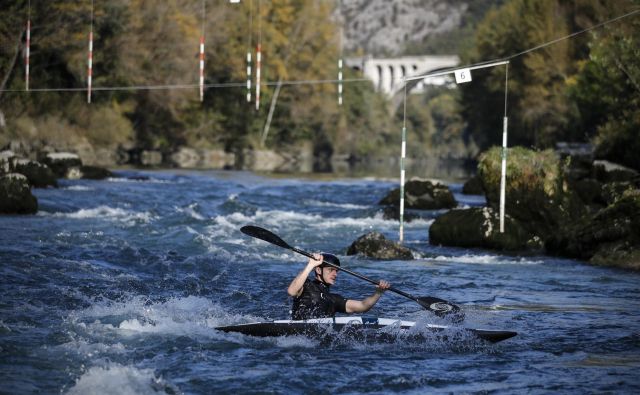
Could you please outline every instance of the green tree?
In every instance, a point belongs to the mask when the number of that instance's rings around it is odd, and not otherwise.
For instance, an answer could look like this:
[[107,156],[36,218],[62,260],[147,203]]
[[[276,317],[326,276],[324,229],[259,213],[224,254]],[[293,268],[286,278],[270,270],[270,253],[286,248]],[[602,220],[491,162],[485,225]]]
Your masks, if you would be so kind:
[[[583,34],[512,58],[509,68],[509,114],[510,145],[522,145],[542,148],[553,146],[558,140],[584,141],[586,137],[577,103],[570,97],[569,93],[589,53],[590,34]],[[466,62],[475,62],[508,57],[550,41],[624,13],[633,7],[633,2],[621,0],[608,1],[600,0],[512,0],[488,14],[477,30],[474,49],[462,55]],[[464,114],[473,135],[483,147],[500,143],[505,74],[504,67],[475,71],[473,82],[462,87]]]
[[640,149],[640,142],[637,137],[640,126],[640,21],[637,17],[623,25],[607,28],[596,34],[590,48],[589,60],[584,62],[570,93],[578,104],[586,133],[596,143],[596,152],[598,156],[615,161],[640,170],[640,160],[637,153]]

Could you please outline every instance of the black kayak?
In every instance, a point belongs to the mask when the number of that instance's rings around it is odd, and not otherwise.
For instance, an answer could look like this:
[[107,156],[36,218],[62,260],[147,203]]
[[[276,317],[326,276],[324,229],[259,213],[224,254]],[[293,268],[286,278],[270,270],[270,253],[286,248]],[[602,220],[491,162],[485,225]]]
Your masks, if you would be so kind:
[[434,338],[446,340],[450,338],[469,335],[492,343],[496,343],[516,336],[517,332],[509,331],[455,327],[428,324],[416,326],[416,322],[394,319],[370,317],[335,317],[304,320],[279,320],[267,322],[258,322],[218,327],[214,329],[226,332],[233,332],[256,337],[273,337],[299,335],[315,338],[324,338],[335,335],[336,332],[358,340],[384,342],[393,342],[399,339],[408,339],[412,341],[427,341]]

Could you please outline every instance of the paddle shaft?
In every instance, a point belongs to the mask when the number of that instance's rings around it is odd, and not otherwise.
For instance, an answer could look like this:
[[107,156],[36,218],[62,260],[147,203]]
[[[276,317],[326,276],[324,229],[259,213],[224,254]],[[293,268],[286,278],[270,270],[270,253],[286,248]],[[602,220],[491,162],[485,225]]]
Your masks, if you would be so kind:
[[[368,282],[377,286],[379,283],[375,281],[357,273],[341,267],[334,264],[330,262],[324,261],[324,264],[328,265],[347,273],[353,276]],[[417,298],[410,294],[404,292],[400,290],[390,287],[388,290],[417,302]],[[291,250],[300,254],[308,257],[312,259],[316,258],[310,253],[295,247],[289,246]]]

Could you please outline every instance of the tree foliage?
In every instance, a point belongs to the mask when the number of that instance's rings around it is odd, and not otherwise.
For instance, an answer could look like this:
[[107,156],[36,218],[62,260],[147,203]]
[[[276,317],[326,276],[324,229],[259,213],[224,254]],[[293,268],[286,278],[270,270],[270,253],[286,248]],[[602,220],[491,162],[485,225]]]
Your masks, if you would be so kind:
[[596,155],[624,164],[640,170],[640,159],[637,154],[640,149],[638,134],[640,127],[640,19],[636,18],[625,25],[615,28],[609,28],[595,35],[590,47],[589,59],[581,64],[581,70],[569,94],[578,104],[584,129],[587,134],[596,144]]
[[[92,104],[87,104],[85,91],[24,92],[24,71],[25,29],[28,1],[20,0],[0,10],[0,74],[9,90],[0,96],[0,108],[7,125],[1,129],[5,138],[31,138],[64,141],[65,133],[48,133],[52,125],[68,130],[66,139],[70,143],[82,138],[101,146],[130,142],[141,148],[171,150],[178,146],[217,147],[239,152],[260,143],[272,98],[274,107],[270,131],[266,140],[266,146],[283,150],[309,141],[320,150],[351,152],[345,141],[357,141],[356,135],[373,136],[388,126],[389,118],[383,110],[371,120],[359,120],[354,114],[367,113],[370,102],[382,100],[362,84],[345,86],[345,107],[337,107],[337,87],[331,83],[285,84],[289,81],[334,80],[337,76],[338,30],[332,17],[334,2],[275,0],[267,2],[244,1],[239,4],[206,1],[204,11],[201,2],[189,0],[146,1],[142,0],[116,0],[95,3],[93,18],[94,43]],[[91,24],[91,3],[65,0],[31,3],[31,88],[64,89],[86,88],[88,36]],[[253,103],[246,103],[246,53],[253,52],[253,77],[256,70],[255,47],[259,40],[262,46],[262,89],[260,110],[256,111]],[[207,88],[201,104],[198,93],[199,37],[205,33],[205,84],[228,86]],[[276,101],[274,97],[274,83],[285,82]],[[353,151],[366,151],[371,148],[353,147]],[[100,90],[101,87],[120,87],[113,90]],[[172,84],[172,89],[153,89]]]
[[[509,145],[522,145],[543,148],[550,147],[559,141],[585,141],[598,127],[598,110],[594,114],[587,108],[590,104],[588,89],[597,89],[586,81],[594,78],[594,66],[588,56],[595,54],[593,46],[602,30],[577,36],[520,55],[510,60],[508,86]],[[489,12],[476,31],[475,45],[472,50],[462,55],[465,61],[471,63],[488,60],[506,58],[596,24],[634,9],[634,1],[574,0],[512,0]],[[463,113],[476,140],[484,147],[499,143],[504,107],[505,67],[474,71],[473,83],[463,86]],[[629,25],[630,21],[626,20],[613,24],[604,31],[613,29],[618,32],[622,25]],[[598,45],[610,46],[616,39]]]

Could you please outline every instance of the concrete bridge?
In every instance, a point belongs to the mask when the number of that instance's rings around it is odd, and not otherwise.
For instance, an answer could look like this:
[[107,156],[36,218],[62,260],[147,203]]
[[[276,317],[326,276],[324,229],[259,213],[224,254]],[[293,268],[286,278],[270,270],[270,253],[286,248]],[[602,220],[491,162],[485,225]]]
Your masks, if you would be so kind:
[[[345,59],[345,66],[362,71],[363,75],[372,81],[376,90],[386,95],[391,101],[391,111],[395,111],[404,98],[404,86],[401,79],[422,75],[441,70],[455,67],[461,63],[457,55],[441,55],[439,56],[408,56],[393,58],[354,57]],[[445,77],[435,77],[425,81],[421,80],[410,81],[407,85],[407,90],[416,93],[423,93],[427,85],[444,85],[450,80]]]

